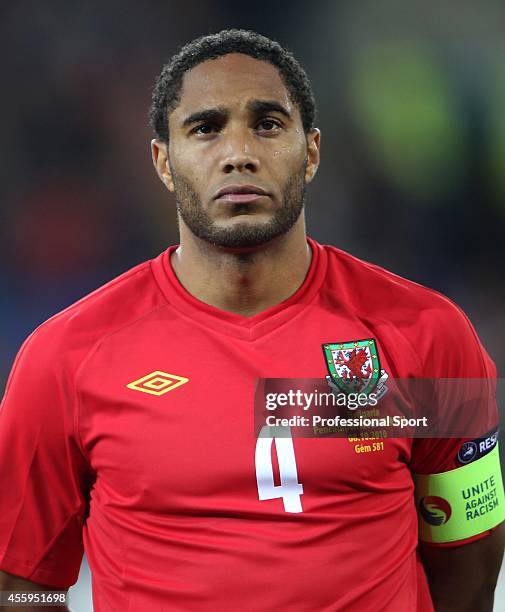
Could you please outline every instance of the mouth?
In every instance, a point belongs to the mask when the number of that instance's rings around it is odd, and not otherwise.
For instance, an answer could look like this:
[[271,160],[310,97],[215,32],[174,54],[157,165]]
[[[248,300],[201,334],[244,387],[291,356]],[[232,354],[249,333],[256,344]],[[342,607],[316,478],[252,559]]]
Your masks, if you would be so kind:
[[268,197],[269,195],[266,191],[259,187],[254,185],[240,185],[237,184],[233,185],[229,185],[219,190],[214,197],[215,200],[223,200],[235,203],[240,203],[253,202],[264,197]]

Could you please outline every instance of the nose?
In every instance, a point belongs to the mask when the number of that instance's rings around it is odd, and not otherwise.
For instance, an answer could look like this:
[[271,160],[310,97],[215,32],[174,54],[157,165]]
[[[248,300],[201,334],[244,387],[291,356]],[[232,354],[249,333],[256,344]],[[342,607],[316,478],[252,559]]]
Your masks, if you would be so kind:
[[220,163],[220,168],[226,175],[235,171],[247,171],[255,174],[259,169],[259,158],[253,153],[252,144],[250,141],[251,135],[231,129],[226,140],[224,153]]

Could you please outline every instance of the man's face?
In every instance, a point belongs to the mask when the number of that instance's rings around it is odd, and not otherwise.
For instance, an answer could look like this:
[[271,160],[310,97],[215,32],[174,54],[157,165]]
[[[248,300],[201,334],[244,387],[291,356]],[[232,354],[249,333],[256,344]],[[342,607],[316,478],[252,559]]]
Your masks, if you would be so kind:
[[264,244],[289,231],[298,219],[303,208],[305,185],[314,176],[318,161],[319,132],[305,135],[298,108],[292,102],[276,68],[270,64],[241,54],[229,54],[218,59],[207,61],[190,70],[184,77],[180,103],[169,117],[170,144],[157,143],[152,146],[158,172],[169,189],[175,192],[179,216],[194,235],[220,247],[249,247]]

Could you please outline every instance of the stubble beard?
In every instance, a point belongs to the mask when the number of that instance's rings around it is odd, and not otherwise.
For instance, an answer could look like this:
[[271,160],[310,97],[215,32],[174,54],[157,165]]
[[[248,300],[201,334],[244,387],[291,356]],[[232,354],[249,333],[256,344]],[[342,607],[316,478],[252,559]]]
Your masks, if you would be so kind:
[[191,232],[199,238],[216,246],[230,248],[261,246],[288,232],[294,225],[300,216],[304,206],[305,194],[305,173],[307,161],[305,160],[301,169],[292,175],[286,184],[282,192],[283,199],[282,206],[276,209],[270,220],[262,223],[236,223],[229,227],[221,227],[213,221],[203,207],[200,199],[188,179],[171,168],[178,213]]

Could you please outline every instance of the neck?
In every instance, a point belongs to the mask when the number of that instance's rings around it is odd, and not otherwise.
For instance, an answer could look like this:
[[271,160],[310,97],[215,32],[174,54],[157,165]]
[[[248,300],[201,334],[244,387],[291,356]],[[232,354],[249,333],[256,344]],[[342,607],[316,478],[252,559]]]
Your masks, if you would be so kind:
[[289,298],[302,284],[310,266],[311,258],[310,248],[306,240],[304,219],[302,214],[297,222],[289,232],[267,244],[253,249],[226,249],[215,246],[198,238],[181,222],[180,227],[181,236],[180,245],[172,254],[171,263],[175,273],[181,283],[189,293],[203,302],[225,311],[248,317],[252,316]]

